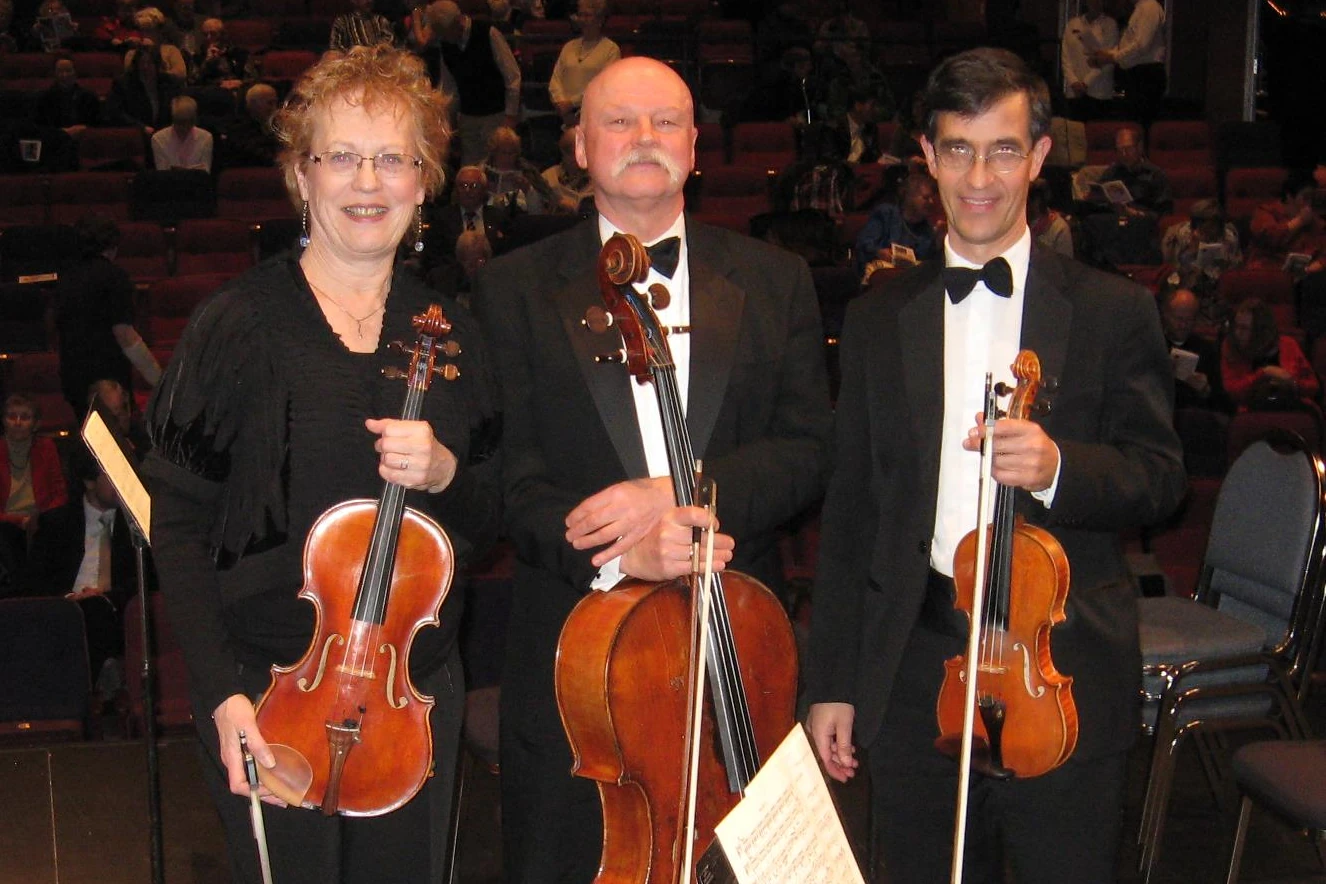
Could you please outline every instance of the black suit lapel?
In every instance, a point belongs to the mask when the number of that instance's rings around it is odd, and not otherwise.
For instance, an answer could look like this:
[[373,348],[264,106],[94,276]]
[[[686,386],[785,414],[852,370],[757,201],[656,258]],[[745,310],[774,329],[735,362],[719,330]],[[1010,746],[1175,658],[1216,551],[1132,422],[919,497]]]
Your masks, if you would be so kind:
[[732,260],[720,243],[707,229],[687,218],[687,241],[689,254],[691,347],[687,404],[687,424],[695,457],[703,458],[725,396],[737,347],[746,292],[718,269],[732,266]]
[[598,283],[597,258],[600,248],[596,223],[591,220],[576,228],[558,271],[561,283],[553,297],[562,325],[604,427],[628,477],[643,477],[649,475],[630,386],[634,382],[623,365],[596,362],[594,358],[621,348],[621,336],[613,330],[601,335],[592,333],[581,324],[588,307],[603,305]]
[[[927,475],[933,474],[937,481],[938,455],[942,437],[944,401],[944,355],[943,288],[939,262],[932,262],[919,272],[912,293],[900,295],[910,300],[899,309],[898,318],[907,408],[910,415],[921,462]],[[893,297],[899,295],[882,293],[877,297]],[[882,384],[887,385],[890,379],[884,378]]]
[[1073,311],[1065,291],[1066,282],[1062,264],[1056,256],[1033,246],[1026,287],[1020,347],[1035,351],[1040,361],[1042,379],[1060,381],[1066,362],[1068,343]]

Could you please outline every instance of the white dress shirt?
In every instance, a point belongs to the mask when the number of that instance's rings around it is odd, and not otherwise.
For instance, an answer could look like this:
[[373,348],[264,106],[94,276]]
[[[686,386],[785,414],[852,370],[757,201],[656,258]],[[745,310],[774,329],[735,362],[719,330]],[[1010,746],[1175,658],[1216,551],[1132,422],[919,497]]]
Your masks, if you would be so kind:
[[192,127],[187,135],[181,138],[173,126],[167,126],[154,133],[151,140],[155,169],[160,170],[168,170],[172,168],[197,169],[210,172],[212,163],[213,149],[213,137],[210,132],[197,126]]
[[1115,61],[1121,68],[1130,69],[1141,64],[1164,63],[1166,56],[1165,11],[1157,0],[1137,0],[1114,54]]
[[109,554],[111,538],[111,531],[116,513],[116,508],[99,509],[91,504],[84,495],[83,504],[85,526],[84,545],[84,552],[81,564],[70,592],[76,592],[87,587],[106,589],[110,586],[110,573],[101,573],[103,561],[109,565]]
[[[996,383],[1016,384],[1011,368],[1021,347],[1022,320],[1031,248],[1030,229],[1025,229],[1020,239],[1003,254],[1012,269],[1013,291],[1009,299],[995,295],[979,280],[967,298],[956,304],[944,293],[944,405],[936,513],[930,553],[931,568],[952,577],[954,551],[961,538],[976,528],[981,464],[981,453],[966,451],[962,446],[977,414],[984,411],[984,378],[988,371]],[[945,247],[946,266],[980,267],[956,254],[946,238]],[[1058,471],[1050,488],[1032,495],[1049,507],[1058,484]]]
[[[666,309],[654,309],[663,328],[690,326],[688,253],[684,216],[680,213],[669,229],[648,245],[676,235],[681,241],[678,266],[671,280],[651,268],[645,281],[634,288],[645,293],[651,285],[662,284],[672,296]],[[635,411],[643,445],[649,477],[654,478],[671,475],[664,438],[657,393],[653,384],[640,384],[632,380],[629,384],[633,394]],[[683,415],[687,408],[689,373],[690,339],[689,334],[670,334],[667,340],[674,364]],[[621,580],[620,557],[604,565],[592,583],[593,589],[609,589]],[[621,232],[601,214],[598,221],[601,242],[605,242],[615,233]]]
[[1112,100],[1114,93],[1113,64],[1093,68],[1089,63],[1089,59],[1097,50],[1114,48],[1119,42],[1118,25],[1111,16],[1100,14],[1093,22],[1084,14],[1072,18],[1066,25],[1061,43],[1061,56],[1065,94],[1071,95],[1070,88],[1074,83],[1081,82],[1087,85],[1086,96],[1101,100]]

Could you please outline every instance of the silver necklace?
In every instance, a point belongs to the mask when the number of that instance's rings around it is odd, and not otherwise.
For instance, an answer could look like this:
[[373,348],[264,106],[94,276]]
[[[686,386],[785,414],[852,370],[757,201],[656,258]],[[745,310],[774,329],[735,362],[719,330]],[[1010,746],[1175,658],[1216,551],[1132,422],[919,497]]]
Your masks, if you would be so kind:
[[343,305],[340,301],[311,283],[309,284],[315,294],[319,297],[327,299],[349,318],[356,323],[356,338],[360,341],[366,340],[363,328],[363,323],[369,320],[385,309],[385,291],[389,288],[390,278],[388,278],[387,283],[384,287],[384,295],[381,301],[368,313],[361,317],[357,317]]

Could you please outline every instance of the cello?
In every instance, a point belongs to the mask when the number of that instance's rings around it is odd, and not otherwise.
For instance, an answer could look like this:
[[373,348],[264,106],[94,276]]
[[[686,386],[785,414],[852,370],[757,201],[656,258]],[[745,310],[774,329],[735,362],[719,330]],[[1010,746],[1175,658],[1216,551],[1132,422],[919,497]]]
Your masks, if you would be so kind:
[[[277,762],[272,769],[257,767],[261,783],[289,805],[320,809],[324,815],[377,816],[401,807],[420,790],[432,767],[432,736],[428,715],[435,702],[415,689],[407,668],[412,639],[422,627],[438,624],[438,613],[453,581],[454,557],[449,538],[435,520],[404,505],[405,487],[386,481],[379,499],[346,500],[327,509],[311,527],[303,553],[304,585],[298,596],[313,603],[317,616],[313,639],[304,656],[290,667],[272,666],[271,683],[257,705],[257,722]],[[439,341],[452,327],[437,304],[412,320],[419,336],[412,353],[408,372],[386,368],[386,376],[409,381],[401,420],[418,420],[433,374],[453,381],[460,373],[454,364],[438,365],[438,355],[455,356],[461,351],[455,341]]]
[[[596,781],[603,809],[604,839],[596,884],[682,884],[696,877],[695,859],[713,840],[713,827],[738,801],[755,772],[795,723],[796,646],[788,618],[777,598],[755,579],[730,571],[713,577],[707,610],[700,605],[698,576],[657,583],[628,579],[607,592],[590,592],[576,605],[560,633],[555,668],[555,687],[560,716],[574,756],[573,774]],[[651,286],[648,300],[632,286],[644,282],[650,266],[647,254],[636,238],[617,233],[604,244],[599,263],[599,284],[606,308],[591,308],[585,323],[593,330],[619,329],[624,347],[601,362],[622,362],[637,382],[655,384],[676,503],[683,506],[698,504],[695,462],[670,351],[654,310],[668,294],[664,286]],[[695,701],[707,682],[707,700]]]
[[[966,654],[948,659],[936,709],[940,732],[936,748],[959,759],[959,787],[952,883],[960,883],[970,771],[1000,779],[1041,776],[1063,764],[1075,749],[1078,733],[1078,717],[1071,690],[1073,679],[1056,671],[1050,652],[1050,628],[1064,620],[1071,568],[1061,545],[1048,531],[1028,524],[1014,512],[1014,489],[992,481],[993,432],[998,413],[996,396],[1008,391],[1003,384],[993,385],[987,373],[985,419],[978,526],[958,543],[954,557],[955,606],[968,614],[972,626]],[[1011,368],[1017,381],[1006,416],[1015,419],[1028,419],[1041,383],[1040,363],[1034,351],[1022,350]],[[993,493],[993,520],[984,524]]]

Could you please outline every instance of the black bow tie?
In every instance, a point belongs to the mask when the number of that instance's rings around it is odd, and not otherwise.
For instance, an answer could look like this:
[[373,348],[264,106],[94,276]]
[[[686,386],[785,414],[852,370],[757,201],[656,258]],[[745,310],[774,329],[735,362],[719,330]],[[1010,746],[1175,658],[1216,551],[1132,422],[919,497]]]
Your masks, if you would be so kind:
[[953,304],[959,303],[969,295],[978,281],[983,281],[994,294],[1007,298],[1011,297],[1013,289],[1012,270],[1004,257],[996,257],[980,268],[971,268],[952,266],[946,266],[943,270],[943,279],[945,288]]
[[651,267],[664,276],[670,279],[674,276],[679,263],[680,245],[680,237],[672,236],[646,247]]

